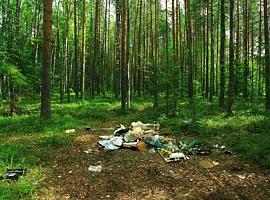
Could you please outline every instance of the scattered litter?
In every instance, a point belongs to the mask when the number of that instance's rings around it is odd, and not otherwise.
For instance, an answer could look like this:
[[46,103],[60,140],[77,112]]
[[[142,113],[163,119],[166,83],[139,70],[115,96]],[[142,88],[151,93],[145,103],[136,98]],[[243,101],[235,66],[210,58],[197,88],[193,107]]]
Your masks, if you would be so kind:
[[107,150],[116,150],[120,148],[123,144],[123,137],[117,136],[119,137],[111,137],[111,139],[107,139],[100,141],[99,140],[99,144]]
[[88,169],[89,171],[96,172],[101,172],[102,168],[102,166],[100,165],[94,166],[90,165]]
[[227,148],[224,150],[224,154],[230,155],[234,154],[232,152],[232,149],[231,148]]
[[115,137],[110,140],[110,142],[114,145],[120,147],[122,146],[123,142],[123,138],[121,137]]
[[131,125],[131,129],[134,129],[139,127],[140,128],[142,129],[140,130],[149,130],[158,131],[160,129],[160,125],[157,123],[150,124],[150,123],[145,124],[140,121],[136,122],[132,122]]
[[0,180],[4,180],[4,179],[12,181],[16,181],[18,180],[20,176],[22,176],[26,175],[27,171],[27,169],[8,169],[7,168],[6,173],[5,175],[0,177]]
[[209,149],[198,149],[197,151],[196,149],[196,154],[199,155],[210,155],[211,154],[211,150]]
[[242,180],[246,178],[246,175],[236,175],[239,179],[243,179]]
[[105,140],[109,140],[113,138],[113,136],[100,136],[98,137]]
[[91,127],[85,127],[86,132],[87,131],[90,131],[91,129]]
[[137,143],[139,142],[133,142],[131,143],[123,143],[123,147],[128,148],[137,148]]
[[150,154],[155,154],[156,152],[157,151],[153,148],[152,147],[149,151]]
[[173,169],[170,168],[166,171],[170,174],[174,174],[174,173]]
[[213,165],[217,166],[220,165],[219,162],[213,161],[213,163],[212,161]]
[[188,154],[207,155],[210,155],[211,153],[211,149],[209,145],[209,144],[204,141],[202,141],[196,140],[192,142],[182,141],[179,142],[179,148],[183,151]]
[[173,159],[171,160],[176,159],[184,159],[185,160],[189,158],[184,154],[182,153],[173,153],[170,155],[170,159]]
[[89,150],[83,151],[87,154],[96,153],[100,153],[99,152],[98,150],[87,149]]
[[115,130],[113,133],[114,136],[119,136],[123,135],[123,134],[128,132],[128,129],[125,128],[125,125],[124,127],[121,123],[118,128],[117,126]]
[[135,138],[142,138],[144,133],[144,130],[141,129],[141,127],[134,127],[136,128],[132,128],[134,129],[129,132],[130,136],[134,137]]
[[133,136],[132,136],[130,132],[127,132],[124,136],[124,141],[127,143],[132,142],[130,143],[137,141],[137,138]]
[[164,149],[168,148],[168,145],[162,143],[158,140],[154,140],[150,138],[151,139],[146,139],[145,142],[151,146],[155,147],[156,148],[166,148]]
[[181,153],[172,153],[171,151],[164,149],[159,149],[157,150],[159,154],[167,163],[176,162],[183,160],[185,160],[189,159],[185,154]]
[[137,144],[136,146],[138,150],[143,152],[146,151],[146,145],[144,141],[142,140],[140,140]]
[[65,133],[70,134],[75,133],[77,131],[74,129],[68,129],[70,130],[66,130]]
[[116,150],[120,148],[120,146],[116,146],[110,142],[112,141],[110,140],[102,140],[104,141],[99,141],[99,144],[104,147],[105,150]]

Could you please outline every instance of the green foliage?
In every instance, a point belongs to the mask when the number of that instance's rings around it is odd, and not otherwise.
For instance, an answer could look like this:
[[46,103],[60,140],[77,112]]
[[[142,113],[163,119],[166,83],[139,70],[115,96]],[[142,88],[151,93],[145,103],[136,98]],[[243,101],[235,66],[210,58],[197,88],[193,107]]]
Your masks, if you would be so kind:
[[1,200],[20,199],[34,199],[34,192],[38,186],[38,184],[37,184],[40,177],[40,172],[37,170],[39,169],[33,169],[32,171],[27,174],[27,176],[23,177],[20,178],[18,182],[14,182],[10,183],[3,181],[0,182],[0,198]]
[[12,82],[15,86],[26,86],[27,84],[26,78],[19,70],[15,65],[9,64],[7,63],[2,66],[1,65],[0,72],[0,73],[11,78]]
[[269,143],[270,139],[270,135],[268,134],[257,134],[247,135],[244,133],[239,133],[241,134],[234,135],[227,139],[227,143],[233,146],[233,147],[242,157],[250,160],[254,162],[255,163],[260,163],[263,167],[270,168],[270,145]]
[[28,169],[27,176],[21,177],[18,182],[11,182],[11,183],[4,181],[0,181],[0,199],[20,199],[22,198],[31,199],[35,190],[37,187],[37,183],[40,177],[40,170],[37,168],[35,166],[38,160],[38,155],[36,150],[33,145],[19,142],[14,139],[14,141],[10,140],[11,141],[1,141],[0,150],[0,175],[4,174],[7,168],[13,169],[18,168],[24,168]]

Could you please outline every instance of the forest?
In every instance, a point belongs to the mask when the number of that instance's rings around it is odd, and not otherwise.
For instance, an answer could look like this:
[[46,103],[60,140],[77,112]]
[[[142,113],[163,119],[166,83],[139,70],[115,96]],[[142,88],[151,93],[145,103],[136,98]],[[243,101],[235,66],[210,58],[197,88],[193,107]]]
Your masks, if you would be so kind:
[[[267,199],[270,195],[270,25],[270,0],[75,0],[0,0],[0,199],[204,199]],[[153,143],[148,144],[144,136],[136,139],[147,146],[147,150],[137,146],[139,151],[131,151],[123,148],[117,151],[108,151],[97,145],[99,136],[112,134],[114,128],[121,124],[128,127],[130,132],[135,131],[128,125],[138,121],[160,125],[158,133],[167,146],[172,140],[187,154],[184,143],[189,140],[190,144],[208,144],[211,153],[202,156],[189,150],[190,158],[177,163],[165,163],[158,154],[158,148],[153,148]],[[101,164],[103,168],[101,172],[90,173],[87,166]],[[21,177],[10,178],[10,171]]]

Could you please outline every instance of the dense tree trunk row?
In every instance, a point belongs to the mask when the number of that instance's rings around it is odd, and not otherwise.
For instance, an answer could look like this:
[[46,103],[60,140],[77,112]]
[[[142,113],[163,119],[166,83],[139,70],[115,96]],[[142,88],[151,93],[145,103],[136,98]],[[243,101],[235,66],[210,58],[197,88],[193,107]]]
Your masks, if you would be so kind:
[[[29,0],[7,0],[0,3],[1,22],[0,31],[1,43],[0,52],[2,57],[0,75],[0,93],[1,101],[5,100],[10,106],[10,114],[16,112],[16,99],[20,96],[33,95],[41,91],[42,99],[42,114],[45,118],[50,116],[50,85],[53,92],[58,91],[60,103],[82,100],[99,95],[114,95],[118,100],[121,96],[122,109],[127,110],[130,106],[130,102],[137,96],[152,96],[154,109],[164,106],[167,114],[177,113],[179,103],[188,96],[193,109],[196,100],[199,96],[214,104],[218,99],[220,107],[227,108],[228,114],[233,114],[233,102],[244,99],[246,103],[260,101],[265,98],[266,109],[270,109],[269,50],[268,0],[219,1],[207,0],[203,2],[196,0],[183,1],[177,0],[141,0],[137,1],[125,0],[97,0],[83,1],[73,0],[53,1],[50,6],[47,1],[35,0],[31,4]],[[14,77],[11,72],[12,67],[21,75]],[[44,23],[40,13],[44,7]],[[51,21],[47,13],[52,12]],[[30,15],[33,20],[26,20]]]

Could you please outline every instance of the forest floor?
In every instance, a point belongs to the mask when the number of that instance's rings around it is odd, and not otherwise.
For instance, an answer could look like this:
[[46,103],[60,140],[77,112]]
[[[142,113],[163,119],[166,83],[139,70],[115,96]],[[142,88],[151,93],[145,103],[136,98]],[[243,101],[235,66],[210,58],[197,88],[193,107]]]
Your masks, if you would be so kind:
[[[85,131],[81,130],[76,138],[66,146],[60,149],[52,155],[49,160],[44,161],[41,165],[51,166],[50,174],[48,172],[42,182],[42,186],[47,189],[38,194],[39,199],[104,199],[127,200],[132,199],[136,200],[195,199],[231,200],[232,199],[256,199],[260,200],[269,198],[270,194],[270,172],[263,170],[257,166],[239,159],[237,155],[225,155],[224,153],[217,151],[208,156],[190,156],[190,159],[182,162],[170,163],[166,163],[159,154],[151,151],[142,152],[134,150],[122,149],[115,151],[101,151],[97,146],[100,135],[112,135],[109,129],[114,127],[118,124],[114,123],[106,123],[100,130],[90,131]],[[88,171],[88,165],[103,165],[102,172],[92,172]],[[99,151],[88,154],[84,152],[89,149]],[[187,139],[178,134],[177,139]],[[213,166],[212,162],[218,162],[219,165]],[[193,137],[188,137],[188,139],[197,139]]]
[[[183,121],[189,120],[190,109],[184,100],[179,104],[178,115],[169,117],[165,115],[163,105],[157,112],[153,112],[151,99],[137,99],[133,102],[131,110],[127,113],[123,113],[119,110],[120,102],[114,99],[101,97],[84,102],[65,104],[53,103],[53,116],[51,120],[44,121],[39,118],[39,102],[31,99],[22,101],[19,106],[22,110],[21,115],[10,117],[0,117],[0,174],[3,175],[7,169],[22,168],[28,168],[26,176],[21,177],[16,182],[0,181],[0,200],[33,199],[91,199],[113,199],[117,200],[134,199],[146,200],[185,199],[227,199],[269,199],[270,193],[270,133],[270,121],[269,116],[263,112],[263,104],[259,104],[251,110],[249,105],[239,103],[235,108],[235,116],[229,118],[225,117],[224,111],[219,109],[217,105],[211,105],[203,100],[197,101],[196,121],[187,127]],[[159,154],[149,149],[145,152],[127,149],[121,149],[111,152],[103,151],[98,147],[99,135],[111,135],[114,128],[121,123],[127,126],[133,121],[140,121],[147,123],[158,121],[161,126],[161,133],[177,140],[203,140],[208,142],[212,145],[217,144],[232,147],[233,155],[227,155],[215,149],[210,156],[191,155],[189,160],[169,164],[164,161]],[[102,165],[102,172],[92,172],[87,169],[91,165]],[[9,107],[1,106],[0,113],[5,114]],[[76,133],[65,133],[65,129],[76,129]],[[84,152],[89,149],[98,151],[88,154]],[[91,127],[92,131],[86,131],[84,127]]]

